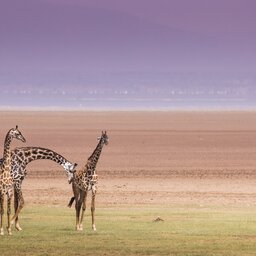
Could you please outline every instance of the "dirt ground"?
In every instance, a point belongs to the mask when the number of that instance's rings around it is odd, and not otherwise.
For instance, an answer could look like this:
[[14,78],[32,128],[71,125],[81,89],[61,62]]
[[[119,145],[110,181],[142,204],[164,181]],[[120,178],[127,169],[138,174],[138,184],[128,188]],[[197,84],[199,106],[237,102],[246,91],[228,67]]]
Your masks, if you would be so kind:
[[[85,164],[87,158],[94,150],[102,130],[107,130],[110,140],[109,145],[104,148],[97,167],[97,172],[99,176],[99,187],[96,201],[98,205],[106,206],[139,204],[150,205],[194,204],[199,206],[210,205],[225,205],[256,206],[256,112],[108,112],[21,112],[1,111],[0,116],[0,141],[3,145],[6,132],[17,124],[27,140],[25,145],[21,142],[14,141],[11,147],[23,146],[37,146],[49,148],[57,152],[73,162],[78,163],[80,168]],[[28,174],[23,183],[23,191],[26,203],[55,204],[67,204],[72,193],[62,167],[49,160],[39,160],[27,165]]]

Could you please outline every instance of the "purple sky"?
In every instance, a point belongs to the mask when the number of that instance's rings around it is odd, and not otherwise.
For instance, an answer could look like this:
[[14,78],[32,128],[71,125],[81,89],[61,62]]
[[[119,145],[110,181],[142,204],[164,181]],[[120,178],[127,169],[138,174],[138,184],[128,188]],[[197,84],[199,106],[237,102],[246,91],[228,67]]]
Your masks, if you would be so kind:
[[166,85],[189,87],[200,84],[207,88],[212,86],[227,85],[237,87],[253,87],[255,83],[256,65],[256,0],[0,0],[0,89],[4,86],[16,88],[39,86],[51,90],[53,86],[85,86],[89,85],[98,86],[144,86],[151,85],[160,87]]
[[68,4],[72,5],[91,6],[99,8],[106,8],[126,12],[149,20],[160,24],[210,35],[231,38],[238,38],[242,36],[255,39],[255,27],[256,17],[255,13],[256,9],[256,0],[172,0],[131,0],[127,1],[123,0],[46,0],[48,1]]
[[62,72],[107,71],[171,71],[256,71],[256,61],[255,57],[256,45],[256,0],[126,0],[0,0],[0,53],[2,57],[0,61],[0,69],[6,72],[23,70],[25,72],[31,72],[42,71],[46,73],[54,70]]

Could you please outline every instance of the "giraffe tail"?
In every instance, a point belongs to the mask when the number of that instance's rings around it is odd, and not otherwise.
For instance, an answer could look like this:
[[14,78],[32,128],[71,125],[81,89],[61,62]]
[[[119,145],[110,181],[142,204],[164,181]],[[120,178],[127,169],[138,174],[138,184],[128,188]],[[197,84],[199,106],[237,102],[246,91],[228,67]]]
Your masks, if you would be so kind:
[[68,206],[68,207],[72,208],[71,207],[75,199],[74,195],[70,200]]

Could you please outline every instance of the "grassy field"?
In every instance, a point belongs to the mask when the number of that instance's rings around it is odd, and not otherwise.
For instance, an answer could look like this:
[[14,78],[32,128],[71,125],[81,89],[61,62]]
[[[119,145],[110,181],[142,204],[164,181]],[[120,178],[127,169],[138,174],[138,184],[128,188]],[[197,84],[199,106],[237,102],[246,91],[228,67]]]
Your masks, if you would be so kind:
[[[78,232],[74,230],[75,224],[74,209],[54,205],[50,206],[29,205],[24,210],[21,219],[21,223],[24,230],[20,232],[13,231],[13,236],[6,235],[0,238],[0,256],[31,255],[119,255],[240,255],[256,255],[256,219],[255,208],[240,208],[228,207],[218,208],[189,206],[189,207],[180,206],[154,208],[150,207],[98,208],[96,220],[97,232],[92,232],[91,227],[91,220],[87,213],[84,225],[84,231]],[[165,221],[153,222],[159,216]]]

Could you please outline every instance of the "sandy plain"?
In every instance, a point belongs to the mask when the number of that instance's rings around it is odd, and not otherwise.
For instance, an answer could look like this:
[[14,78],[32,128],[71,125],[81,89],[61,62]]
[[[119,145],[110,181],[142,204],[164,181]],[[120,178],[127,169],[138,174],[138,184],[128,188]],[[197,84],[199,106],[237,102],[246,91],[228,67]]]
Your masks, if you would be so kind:
[[[78,168],[82,168],[87,158],[94,150],[102,130],[107,130],[110,140],[109,145],[104,148],[97,167],[97,172],[99,176],[99,187],[96,201],[99,206],[160,205],[166,206],[175,204],[179,205],[222,206],[228,205],[254,207],[256,202],[256,112],[128,112],[124,111],[116,112],[81,112],[5,111],[0,111],[0,141],[3,145],[6,132],[17,124],[27,140],[26,144],[14,141],[11,147],[24,146],[37,146],[49,148],[59,153],[71,161],[79,164]],[[49,160],[38,160],[29,164],[27,168],[28,174],[23,183],[23,191],[26,204],[67,204],[72,193],[62,167]],[[2,154],[3,146],[0,152]]]

